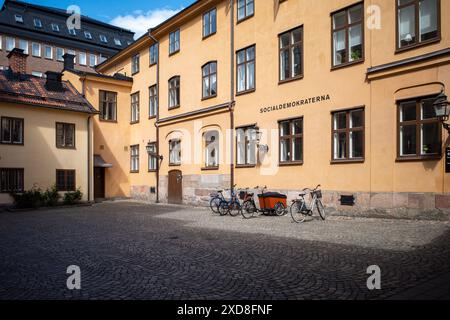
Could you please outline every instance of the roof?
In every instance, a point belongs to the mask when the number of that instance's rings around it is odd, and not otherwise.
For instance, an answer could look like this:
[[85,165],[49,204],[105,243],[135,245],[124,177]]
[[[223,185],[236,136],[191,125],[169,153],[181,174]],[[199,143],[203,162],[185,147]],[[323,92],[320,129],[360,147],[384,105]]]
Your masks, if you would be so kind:
[[114,80],[124,81],[133,82],[133,78],[124,75],[119,73],[117,73],[112,76],[107,75],[99,73],[92,72],[82,71],[75,69],[66,69],[63,71],[68,71],[78,75],[81,76],[92,76],[97,77]]
[[[76,29],[76,35],[70,35],[66,24],[67,18],[72,15],[61,9],[31,4],[22,1],[14,0],[5,0],[4,4],[0,11],[0,25],[4,34],[12,34],[21,37],[26,37],[70,47],[97,51],[109,55],[113,54],[133,43],[134,33],[126,29],[115,26],[81,15],[81,29]],[[34,26],[34,18],[41,20],[42,25],[41,29]],[[23,23],[19,23],[15,21],[15,14],[21,15],[23,19]],[[58,24],[59,28],[59,33],[52,30],[52,23]],[[87,39],[83,33],[88,30],[92,35],[92,39]],[[105,36],[108,43],[101,42],[100,35]],[[121,45],[116,45],[114,39],[120,39]]]
[[99,112],[67,81],[62,81],[62,90],[58,91],[51,91],[46,88],[46,79],[24,74],[15,74],[10,70],[0,71],[0,102],[6,102],[30,105],[38,107],[50,108],[60,110],[93,114]]

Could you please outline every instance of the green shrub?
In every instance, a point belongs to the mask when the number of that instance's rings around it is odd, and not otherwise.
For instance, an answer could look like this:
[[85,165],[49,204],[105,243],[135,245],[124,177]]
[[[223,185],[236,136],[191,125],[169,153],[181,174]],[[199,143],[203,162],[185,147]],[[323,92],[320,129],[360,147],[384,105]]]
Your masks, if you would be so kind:
[[65,193],[63,200],[63,203],[66,205],[72,205],[77,203],[81,201],[83,194],[80,189],[79,187],[77,190],[73,192],[69,192]]
[[45,200],[45,205],[50,206],[56,206],[58,202],[61,197],[59,193],[58,192],[56,185],[53,185],[51,188],[46,190],[43,195]]
[[15,193],[11,194],[14,200],[14,204],[16,208],[36,208],[41,206],[45,203],[45,199],[44,195],[38,187],[34,186],[31,190],[25,191],[21,193]]

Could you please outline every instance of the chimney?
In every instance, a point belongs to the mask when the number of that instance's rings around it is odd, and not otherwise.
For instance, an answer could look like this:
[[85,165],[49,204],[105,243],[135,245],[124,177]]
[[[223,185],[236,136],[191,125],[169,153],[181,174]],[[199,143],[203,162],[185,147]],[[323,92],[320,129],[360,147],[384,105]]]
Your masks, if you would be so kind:
[[62,73],[55,72],[51,71],[48,71],[44,74],[46,74],[46,89],[50,91],[63,91],[62,80]]
[[26,74],[27,64],[27,59],[28,55],[23,53],[23,49],[14,48],[7,56],[9,60],[9,67],[12,72],[18,74]]
[[75,65],[74,62],[75,55],[67,53],[63,55],[64,63],[64,70],[73,70]]

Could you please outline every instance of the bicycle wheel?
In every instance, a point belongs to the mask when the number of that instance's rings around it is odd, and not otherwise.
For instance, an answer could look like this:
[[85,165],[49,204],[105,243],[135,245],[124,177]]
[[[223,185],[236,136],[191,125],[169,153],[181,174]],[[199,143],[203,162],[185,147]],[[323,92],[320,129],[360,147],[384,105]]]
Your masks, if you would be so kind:
[[325,220],[326,218],[326,214],[325,209],[321,201],[322,200],[317,200],[316,206],[319,214],[322,220]]
[[280,202],[278,202],[274,207],[274,211],[277,216],[282,216],[286,214],[286,209],[282,203]]
[[221,200],[220,198],[215,197],[210,200],[210,208],[213,213],[219,214],[219,207]]
[[303,210],[303,207],[304,203],[300,201],[295,201],[291,204],[290,209],[291,216],[294,222],[299,223],[303,223],[305,220],[307,216],[307,214],[304,214],[302,208]]
[[219,213],[222,216],[224,216],[228,214],[230,209],[229,207],[229,203],[227,201],[223,200],[222,200],[219,205],[218,207]]
[[253,202],[253,201],[248,200],[243,202],[241,213],[242,215],[245,219],[249,219],[252,218],[257,210],[255,205]]
[[234,201],[229,207],[229,212],[230,216],[234,217],[240,215],[242,211],[242,208],[239,202],[238,201]]

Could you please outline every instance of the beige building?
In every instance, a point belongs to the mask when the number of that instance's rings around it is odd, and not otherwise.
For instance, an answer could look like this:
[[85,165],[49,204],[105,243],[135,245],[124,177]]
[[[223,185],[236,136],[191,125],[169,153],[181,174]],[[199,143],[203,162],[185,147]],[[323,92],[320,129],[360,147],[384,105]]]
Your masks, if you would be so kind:
[[82,192],[84,201],[93,200],[93,193],[92,170],[89,170],[93,163],[92,149],[93,145],[92,126],[92,118],[97,112],[87,100],[67,81],[62,81],[60,73],[48,72],[46,79],[26,74],[27,56],[22,50],[15,49],[9,53],[9,70],[0,71],[0,106],[1,128],[0,155],[0,205],[11,203],[10,193],[18,193],[35,187],[44,190],[56,185],[61,194],[67,191],[75,191],[78,187]]
[[415,215],[421,212],[440,212],[450,207],[450,179],[446,169],[445,153],[448,134],[436,116],[433,104],[437,96],[450,85],[450,27],[442,15],[450,10],[450,2],[437,0],[387,0],[355,1],[348,0],[318,1],[298,0],[276,1],[246,0],[229,1],[201,0],[151,30],[129,47],[101,64],[97,69],[102,74],[90,75],[67,71],[65,76],[101,113],[94,125],[94,153],[104,159],[97,186],[104,184],[104,197],[130,197],[154,201],[178,203],[205,203],[211,191],[236,185],[241,188],[267,185],[269,189],[283,191],[293,198],[301,189],[321,184],[324,191],[324,203],[330,208],[352,212],[375,209],[379,212]]

